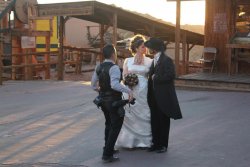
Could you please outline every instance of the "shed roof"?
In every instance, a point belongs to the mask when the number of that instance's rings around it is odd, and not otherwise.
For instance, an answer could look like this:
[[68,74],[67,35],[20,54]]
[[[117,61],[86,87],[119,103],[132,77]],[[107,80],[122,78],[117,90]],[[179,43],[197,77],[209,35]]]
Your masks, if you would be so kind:
[[[113,23],[110,23],[112,19],[113,14],[117,12],[117,21],[118,19],[117,26],[118,28],[142,34],[147,36],[151,36],[150,31],[151,29],[155,32],[154,36],[158,37],[171,42],[175,42],[175,26],[166,23],[158,19],[154,19],[142,15],[135,12],[130,11],[110,5],[95,1],[84,1],[82,2],[61,3],[55,4],[38,4],[38,10],[39,16],[49,16],[56,15],[60,16],[65,15],[89,21],[107,25],[111,25]],[[181,29],[181,34],[184,34],[186,32],[187,39],[187,43],[191,44],[200,45],[204,45],[204,35],[197,33]]]

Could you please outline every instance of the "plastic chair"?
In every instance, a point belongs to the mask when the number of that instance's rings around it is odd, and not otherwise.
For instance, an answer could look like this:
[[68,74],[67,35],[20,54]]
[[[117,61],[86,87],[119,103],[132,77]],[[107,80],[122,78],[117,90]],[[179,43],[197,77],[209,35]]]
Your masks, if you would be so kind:
[[[210,70],[211,74],[212,73],[215,67],[216,63],[217,49],[213,47],[204,47],[203,51],[202,56],[199,60],[201,65],[203,65],[203,70]],[[206,67],[205,65],[206,62]]]

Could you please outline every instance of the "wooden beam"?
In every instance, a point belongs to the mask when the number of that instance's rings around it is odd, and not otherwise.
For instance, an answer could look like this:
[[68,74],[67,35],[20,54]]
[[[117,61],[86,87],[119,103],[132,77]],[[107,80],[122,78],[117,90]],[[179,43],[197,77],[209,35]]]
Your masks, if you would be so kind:
[[[0,84],[1,86],[3,81],[2,80],[3,66],[2,60],[3,48],[3,39],[0,39]],[[3,28],[2,24],[2,20],[0,20],[0,29],[2,29]]]
[[187,51],[187,55],[186,57],[187,61],[186,72],[187,75],[189,72],[189,57],[190,55],[189,44],[187,44],[187,49],[186,47]]
[[88,49],[89,48],[80,48],[69,46],[63,46],[64,49],[74,50],[82,52],[87,52],[91,53],[100,54],[101,52],[96,51]]
[[[25,66],[24,70],[24,74],[25,80],[31,80],[32,78],[32,70],[30,66]],[[26,54],[24,58],[24,64],[27,65],[32,64],[32,59],[31,55]],[[22,50],[26,53],[29,53],[30,51],[30,49],[24,49]]]
[[30,16],[29,19],[34,20],[48,20],[52,19],[53,21],[53,17],[42,17],[34,16]]
[[81,70],[80,65],[80,61],[79,63],[80,59],[80,52],[78,51],[74,53],[73,51],[73,55],[76,54],[76,58],[75,63],[76,61],[75,68],[75,74],[80,74],[80,68]]
[[15,30],[11,31],[12,35],[15,36],[48,36],[52,35],[50,33],[50,31],[35,31],[21,30],[17,30],[13,29]]
[[46,4],[39,4],[37,5],[39,10],[38,11],[38,15],[41,16],[49,17],[50,16],[73,16],[88,15],[86,16],[93,15],[94,13],[94,9],[93,2],[89,1],[91,2],[86,2],[84,3],[80,2],[68,3],[64,3]]
[[[102,50],[104,46],[104,32],[105,34],[104,24],[100,24],[100,40],[101,38],[100,45],[100,52],[102,53]],[[100,54],[100,62],[103,62],[104,58],[103,55],[104,54]]]
[[63,78],[64,71],[63,56],[64,52],[63,51],[63,39],[64,25],[65,21],[64,23],[64,17],[62,16],[60,16],[59,34],[59,48],[58,63],[58,80],[63,80],[64,76]]
[[234,49],[238,48],[239,49],[250,49],[250,45],[248,44],[226,44],[226,48],[230,48]]
[[79,57],[79,63],[78,68],[79,66],[79,71],[78,71],[80,75],[82,71],[82,69],[83,55],[83,54],[84,53],[80,52],[79,53],[78,57],[79,55],[78,59]]
[[50,54],[50,55],[53,54],[57,54],[60,52],[56,51],[53,51],[49,52],[35,52],[23,53],[9,54],[2,54],[3,57],[7,57],[11,56],[14,57],[18,57],[28,55],[37,55]]
[[[2,57],[0,55],[0,85],[2,85],[3,81],[2,77],[3,69]],[[1,50],[2,52],[2,47],[0,48]],[[1,45],[1,44],[0,43],[0,45]]]
[[182,70],[183,74],[187,74],[186,68],[187,69],[189,59],[188,61],[187,56],[187,36],[185,30],[182,35]]
[[[3,79],[2,80],[3,70],[3,63],[2,61],[3,59],[1,55],[2,54],[4,53],[4,38],[0,39],[0,85],[2,85]],[[9,21],[7,13],[0,21],[0,29],[5,29],[9,28]],[[5,34],[0,34],[2,36]],[[5,1],[6,3],[8,2],[6,1]]]
[[179,66],[180,46],[180,19],[181,15],[180,17],[181,12],[180,11],[181,7],[181,3],[180,0],[176,0],[176,21],[175,36],[175,63],[176,71],[176,75],[179,76],[180,72]]
[[[46,52],[50,52],[50,36],[46,36],[45,40],[46,44],[45,42],[46,47],[45,50]],[[50,79],[50,65],[47,65],[45,69],[45,79]],[[45,62],[45,63],[49,63],[50,61],[50,55],[49,54],[45,54],[44,58]]]
[[193,44],[189,47],[188,45],[188,51],[189,51],[196,45]]
[[[21,44],[21,40],[20,36],[16,36],[12,34],[12,51],[11,53],[17,54],[18,52],[18,54],[22,53]],[[18,65],[22,63],[23,61],[23,56],[12,56],[12,65]],[[17,75],[18,73],[22,74],[23,77],[23,70],[21,69],[17,69],[13,68],[12,71],[12,75],[11,73],[12,80],[16,80],[17,79]],[[18,28],[23,27],[23,24],[15,15],[14,20],[14,29],[11,29],[15,31]]]
[[105,27],[104,25],[104,33],[106,33],[109,27],[112,27],[110,25],[106,25]]
[[[110,26],[111,25],[107,25],[106,27],[105,25],[104,32],[105,33],[106,33],[108,29]],[[98,31],[100,32],[94,37],[95,41],[101,34],[100,33],[102,32]],[[112,23],[111,22],[111,24],[112,24]]]
[[44,63],[30,64],[15,65],[5,66],[3,66],[3,69],[9,69],[18,68],[29,67],[44,66],[48,65],[57,64],[57,62],[52,62],[48,63]]

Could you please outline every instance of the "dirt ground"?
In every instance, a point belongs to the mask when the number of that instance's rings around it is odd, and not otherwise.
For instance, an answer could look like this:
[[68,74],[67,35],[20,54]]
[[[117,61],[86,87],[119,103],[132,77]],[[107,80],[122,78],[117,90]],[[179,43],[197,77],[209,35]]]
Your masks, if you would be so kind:
[[64,78],[65,81],[90,81],[93,73],[93,71],[91,72],[85,72],[81,74],[67,73],[65,73]]

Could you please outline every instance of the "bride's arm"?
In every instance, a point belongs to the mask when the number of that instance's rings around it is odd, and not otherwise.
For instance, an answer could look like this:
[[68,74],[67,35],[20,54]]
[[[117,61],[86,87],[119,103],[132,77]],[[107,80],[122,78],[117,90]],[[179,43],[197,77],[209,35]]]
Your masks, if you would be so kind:
[[128,62],[127,57],[124,61],[123,66],[123,79],[128,73],[128,71],[127,60]]

